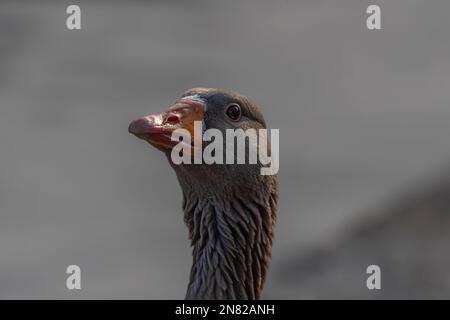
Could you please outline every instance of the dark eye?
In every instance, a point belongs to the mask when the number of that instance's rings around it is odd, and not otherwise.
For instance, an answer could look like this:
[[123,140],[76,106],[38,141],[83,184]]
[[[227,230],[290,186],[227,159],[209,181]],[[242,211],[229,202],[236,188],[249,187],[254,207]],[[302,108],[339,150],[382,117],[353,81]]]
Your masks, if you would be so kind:
[[238,104],[231,104],[226,107],[226,111],[225,112],[228,117],[234,121],[238,121],[240,119],[241,115],[241,110]]

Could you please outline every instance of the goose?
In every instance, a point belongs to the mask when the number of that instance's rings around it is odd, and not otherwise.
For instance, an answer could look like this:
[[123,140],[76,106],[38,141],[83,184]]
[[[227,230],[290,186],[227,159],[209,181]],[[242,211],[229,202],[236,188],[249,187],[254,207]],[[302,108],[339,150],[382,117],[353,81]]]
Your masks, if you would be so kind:
[[263,129],[267,128],[263,115],[256,104],[246,97],[234,91],[212,88],[194,88],[187,91],[167,111],[142,117],[131,122],[128,131],[165,154],[176,175],[183,194],[182,208],[184,213],[184,220],[188,228],[193,260],[185,298],[189,300],[207,300],[226,299],[253,300],[260,299],[268,271],[273,243],[278,199],[278,184],[277,175],[260,175],[261,163],[251,164],[218,164],[191,164],[185,163],[175,164],[171,156],[172,150],[178,142],[170,138],[176,129],[184,129],[194,136],[195,121],[201,121],[203,131],[210,129],[216,129],[224,133],[226,129]]

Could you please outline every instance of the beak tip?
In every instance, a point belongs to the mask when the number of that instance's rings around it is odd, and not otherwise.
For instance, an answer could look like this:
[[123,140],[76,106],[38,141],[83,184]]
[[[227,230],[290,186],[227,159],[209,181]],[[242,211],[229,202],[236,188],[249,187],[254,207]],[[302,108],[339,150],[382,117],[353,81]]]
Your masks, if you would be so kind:
[[130,125],[128,127],[128,133],[133,134],[132,129],[132,123],[130,123]]
[[131,122],[128,128],[128,132],[135,135],[148,133],[149,132],[150,124],[148,120],[144,118],[139,118]]

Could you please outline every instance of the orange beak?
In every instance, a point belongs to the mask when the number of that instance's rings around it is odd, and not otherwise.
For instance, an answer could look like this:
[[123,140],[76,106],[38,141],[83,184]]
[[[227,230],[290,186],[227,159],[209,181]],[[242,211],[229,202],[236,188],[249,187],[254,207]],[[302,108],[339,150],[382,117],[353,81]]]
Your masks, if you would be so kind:
[[186,129],[190,134],[192,142],[195,136],[201,137],[202,132],[194,133],[194,121],[203,121],[203,113],[205,109],[205,105],[200,101],[188,99],[180,99],[166,111],[161,113],[145,116],[132,121],[129,126],[128,131],[141,139],[145,140],[158,149],[162,151],[167,151],[172,149],[178,142],[171,139],[172,133],[177,129]]

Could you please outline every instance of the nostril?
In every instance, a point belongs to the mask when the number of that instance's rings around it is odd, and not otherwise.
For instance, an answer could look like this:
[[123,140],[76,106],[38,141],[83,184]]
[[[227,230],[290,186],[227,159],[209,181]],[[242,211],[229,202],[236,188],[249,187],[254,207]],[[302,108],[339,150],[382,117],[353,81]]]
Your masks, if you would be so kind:
[[174,124],[178,124],[180,122],[180,118],[176,115],[169,115],[166,120],[167,123]]

